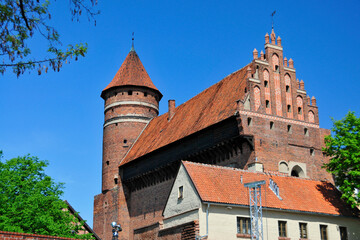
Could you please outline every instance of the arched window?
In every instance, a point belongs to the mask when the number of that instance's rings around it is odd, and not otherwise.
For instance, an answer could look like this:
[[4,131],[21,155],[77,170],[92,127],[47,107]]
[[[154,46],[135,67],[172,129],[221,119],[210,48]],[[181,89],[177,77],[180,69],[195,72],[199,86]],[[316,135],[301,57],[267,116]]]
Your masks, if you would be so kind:
[[288,173],[289,169],[288,170],[288,165],[285,161],[281,161],[279,164],[279,172],[284,173]]
[[257,86],[255,86],[254,89],[254,98],[255,110],[256,112],[259,108],[261,104],[260,88]]
[[279,66],[279,58],[277,54],[273,54],[272,57],[272,63],[273,69],[275,72],[279,72],[280,71]]
[[314,123],[315,123],[315,116],[314,112],[310,110],[308,113],[308,118],[309,122]]
[[296,165],[292,168],[291,172],[291,176],[296,177],[305,177],[305,174],[303,170],[300,166]]
[[265,98],[266,106],[265,104],[267,114],[271,114],[270,101],[270,75],[268,70],[266,68],[263,72],[264,88]]
[[301,96],[297,96],[296,100],[297,106],[297,111],[298,119],[300,120],[304,120],[303,113],[303,98]]

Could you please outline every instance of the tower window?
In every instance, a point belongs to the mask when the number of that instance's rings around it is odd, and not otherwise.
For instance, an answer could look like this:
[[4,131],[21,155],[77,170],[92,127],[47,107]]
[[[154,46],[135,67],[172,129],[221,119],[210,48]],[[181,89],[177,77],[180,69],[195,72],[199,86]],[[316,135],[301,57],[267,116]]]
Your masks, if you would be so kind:
[[245,86],[244,92],[247,93],[247,88]]
[[291,105],[287,105],[287,112],[291,113]]
[[147,92],[144,92],[144,96],[147,97]]
[[288,133],[292,133],[292,126],[291,125],[287,125],[287,131]]
[[298,114],[301,115],[302,115],[302,108],[300,107],[298,107]]
[[123,142],[125,145],[127,143],[127,139],[124,139]]
[[268,81],[265,80],[264,83],[264,87],[267,88],[268,86]]
[[114,184],[117,185],[118,183],[118,178],[114,178]]
[[249,117],[247,120],[248,122],[248,126],[251,126],[252,124],[252,118]]
[[129,92],[128,90],[128,95],[132,95],[133,93],[134,92],[130,90]]
[[286,92],[290,92],[290,88],[289,85],[286,85]]
[[275,72],[279,73],[279,66],[277,65],[275,65]]
[[270,104],[269,100],[266,100],[266,108],[270,108]]
[[309,136],[309,133],[307,128],[304,128],[304,134],[305,136]]
[[313,148],[311,148],[310,151],[310,156],[314,156],[315,154],[315,152]]
[[274,127],[274,122],[272,121],[270,121],[270,129],[272,130]]
[[109,161],[106,161],[106,165],[109,165]]

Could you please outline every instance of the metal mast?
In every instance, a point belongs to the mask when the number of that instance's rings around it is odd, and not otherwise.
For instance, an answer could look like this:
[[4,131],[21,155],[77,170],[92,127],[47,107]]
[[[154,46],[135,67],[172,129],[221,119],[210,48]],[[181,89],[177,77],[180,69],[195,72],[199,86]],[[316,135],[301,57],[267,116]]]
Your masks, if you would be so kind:
[[265,181],[255,181],[257,182],[252,182],[244,184],[244,186],[249,188],[249,197],[251,228],[251,239],[254,240],[263,240],[263,227],[262,216],[261,185],[265,185]]

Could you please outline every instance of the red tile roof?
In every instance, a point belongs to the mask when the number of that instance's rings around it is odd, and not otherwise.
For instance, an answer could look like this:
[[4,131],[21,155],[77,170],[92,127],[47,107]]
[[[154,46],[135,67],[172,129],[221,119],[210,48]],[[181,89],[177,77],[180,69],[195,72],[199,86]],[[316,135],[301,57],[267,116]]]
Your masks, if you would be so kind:
[[108,86],[103,90],[102,95],[103,97],[104,92],[109,89],[114,87],[123,86],[134,86],[147,87],[156,91],[161,94],[159,90],[155,86],[151,80],[142,63],[136,52],[133,50],[128,53],[126,58],[118,71]]
[[245,94],[244,90],[246,86],[246,73],[247,65],[245,67],[231,74],[216,84],[205,90],[175,109],[175,113],[170,121],[168,121],[168,113],[166,113],[151,120],[151,121],[120,164],[123,165],[137,158],[176,141],[190,135],[230,117],[234,115],[237,109],[237,105],[236,101],[243,98]]
[[[353,216],[359,212],[350,209],[340,198],[341,194],[331,183],[292,177],[278,175],[266,173],[257,173],[233,168],[202,164],[183,161],[182,163],[190,177],[203,202],[210,202],[243,205],[249,205],[249,201],[248,188],[244,187],[244,184],[249,182],[265,180],[266,184],[262,186],[262,206],[269,208],[327,214],[338,215]],[[271,178],[279,187],[281,200],[275,195],[269,187],[269,182]],[[243,180],[241,184],[241,176]]]

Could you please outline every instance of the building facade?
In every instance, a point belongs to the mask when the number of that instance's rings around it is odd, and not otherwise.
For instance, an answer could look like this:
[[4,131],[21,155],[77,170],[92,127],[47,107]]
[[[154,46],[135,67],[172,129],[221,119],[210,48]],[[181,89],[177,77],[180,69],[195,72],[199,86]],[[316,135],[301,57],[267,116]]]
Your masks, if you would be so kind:
[[[94,198],[94,231],[103,239],[111,239],[111,221],[118,221],[122,226],[123,230],[119,236],[122,239],[134,239],[140,233],[149,233],[158,230],[164,218],[163,212],[182,159],[194,162],[269,172],[277,172],[290,176],[327,181],[332,182],[332,176],[320,167],[328,160],[322,153],[323,139],[331,131],[319,127],[318,109],[315,97],[310,98],[306,92],[303,80],[297,80],[293,60],[284,57],[282,42],[280,37],[276,38],[274,31],[269,35],[266,33],[264,51],[259,52],[255,49],[250,63],[184,103],[176,107],[174,100],[169,100],[168,112],[158,117],[159,105],[162,95],[151,80],[134,49],[131,50],[112,81],[103,91],[101,95],[105,102],[104,112],[105,116],[103,131],[102,192]],[[161,232],[162,236],[150,237],[166,239],[171,236],[184,239],[196,235],[197,221]]]

